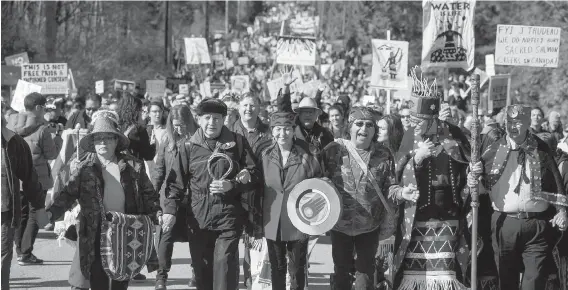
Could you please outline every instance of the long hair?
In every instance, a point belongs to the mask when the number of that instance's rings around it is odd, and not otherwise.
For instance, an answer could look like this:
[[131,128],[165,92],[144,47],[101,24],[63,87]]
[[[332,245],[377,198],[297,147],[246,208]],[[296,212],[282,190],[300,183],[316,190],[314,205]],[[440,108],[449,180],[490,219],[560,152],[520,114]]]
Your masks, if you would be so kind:
[[382,144],[388,147],[392,152],[395,156],[400,147],[404,133],[404,128],[401,119],[398,115],[388,115],[384,116],[381,120],[385,120],[387,124],[388,135],[389,137],[388,144]]
[[152,106],[156,106],[160,108],[162,112],[160,120],[160,125],[164,126],[166,123],[166,112],[164,106],[161,102],[153,101],[149,103],[147,107],[149,112]]
[[179,139],[178,135],[176,134],[172,124],[173,120],[181,120],[183,124],[185,124],[188,132],[190,136],[194,134],[198,127],[189,107],[184,105],[175,105],[171,110],[167,118],[166,125],[166,138],[164,142],[165,146],[167,144],[169,150],[173,150],[176,143]]
[[140,117],[142,108],[142,102],[140,98],[135,97],[129,93],[124,93],[122,97],[118,102],[116,111],[120,117],[119,122],[119,129],[123,132],[127,130],[131,125],[138,125]]

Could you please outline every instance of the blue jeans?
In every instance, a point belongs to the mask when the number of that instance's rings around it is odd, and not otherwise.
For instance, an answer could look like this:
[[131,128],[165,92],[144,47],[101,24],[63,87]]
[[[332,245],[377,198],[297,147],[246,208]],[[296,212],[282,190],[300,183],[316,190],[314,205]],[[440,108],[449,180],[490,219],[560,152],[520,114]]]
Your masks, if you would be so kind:
[[11,227],[11,212],[2,212],[1,215],[2,222],[1,223],[1,260],[2,258],[1,267],[1,290],[9,290],[10,268],[13,255],[13,244],[15,228]]

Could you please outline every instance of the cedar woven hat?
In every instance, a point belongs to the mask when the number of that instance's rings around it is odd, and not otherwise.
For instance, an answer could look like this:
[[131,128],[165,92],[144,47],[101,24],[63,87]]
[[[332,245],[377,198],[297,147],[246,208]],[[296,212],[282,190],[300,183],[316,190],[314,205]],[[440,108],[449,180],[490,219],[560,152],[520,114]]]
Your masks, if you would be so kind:
[[107,110],[101,110],[103,111],[98,111],[94,114],[90,125],[92,128],[89,134],[82,138],[79,144],[82,149],[88,152],[96,153],[94,145],[94,135],[101,133],[111,133],[117,136],[118,141],[116,151],[119,152],[124,150],[128,148],[129,144],[129,139],[123,134],[118,130],[118,116],[115,112]]

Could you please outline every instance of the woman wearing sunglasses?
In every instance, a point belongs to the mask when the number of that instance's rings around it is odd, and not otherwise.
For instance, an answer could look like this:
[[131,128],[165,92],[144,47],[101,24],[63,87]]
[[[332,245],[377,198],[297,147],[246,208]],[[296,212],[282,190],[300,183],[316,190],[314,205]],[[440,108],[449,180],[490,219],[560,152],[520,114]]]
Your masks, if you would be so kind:
[[324,176],[329,177],[341,194],[343,202],[343,214],[331,233],[332,251],[335,272],[332,276],[332,289],[351,289],[353,281],[351,275],[355,259],[355,289],[369,289],[373,288],[374,263],[379,239],[390,237],[395,230],[394,197],[404,191],[412,191],[411,187],[402,189],[395,181],[394,158],[388,148],[377,142],[378,129],[372,111],[367,108],[353,108],[349,114],[347,130],[348,139],[337,139],[326,147],[323,152],[323,166],[326,170]]

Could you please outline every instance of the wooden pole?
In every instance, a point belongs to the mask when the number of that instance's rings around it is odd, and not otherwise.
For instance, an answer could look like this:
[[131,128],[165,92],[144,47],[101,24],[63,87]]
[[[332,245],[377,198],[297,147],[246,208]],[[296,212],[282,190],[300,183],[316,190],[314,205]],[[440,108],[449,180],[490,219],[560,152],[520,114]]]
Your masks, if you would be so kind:
[[229,15],[228,17],[229,9],[229,1],[227,0],[225,2],[225,33],[228,34],[229,32]]
[[[391,111],[392,92],[392,89],[387,89],[387,93],[386,108],[386,115],[389,115]],[[387,40],[390,41],[391,39],[391,31],[389,30],[387,30]]]
[[[472,117],[471,132],[471,161],[473,165],[480,160],[480,147],[479,149],[480,138],[479,134],[480,130],[480,122],[478,114],[478,109],[480,97],[479,93],[480,77],[478,74],[474,74],[472,79],[471,90]],[[470,187],[472,214],[472,218],[471,255],[471,290],[477,290],[477,240],[479,197],[479,190],[478,186]]]

